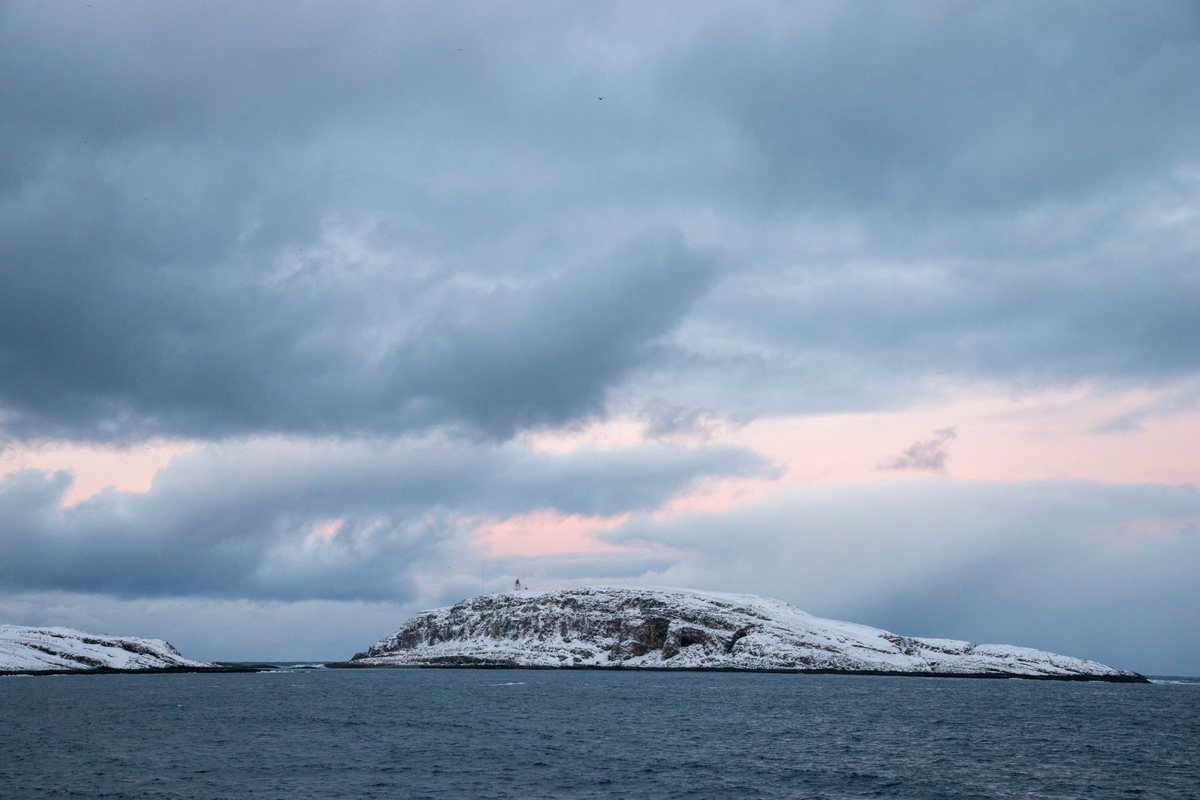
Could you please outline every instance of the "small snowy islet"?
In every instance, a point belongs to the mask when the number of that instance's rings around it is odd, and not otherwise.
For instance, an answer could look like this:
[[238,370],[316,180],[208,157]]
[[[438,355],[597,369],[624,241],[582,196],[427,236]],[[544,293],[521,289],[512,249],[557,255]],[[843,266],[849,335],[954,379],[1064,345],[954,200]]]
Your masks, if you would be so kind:
[[211,663],[184,658],[176,649],[164,640],[92,634],[65,627],[28,627],[12,625],[0,625],[0,673],[15,672],[27,673],[96,670],[137,671],[159,669],[203,669],[215,667]]

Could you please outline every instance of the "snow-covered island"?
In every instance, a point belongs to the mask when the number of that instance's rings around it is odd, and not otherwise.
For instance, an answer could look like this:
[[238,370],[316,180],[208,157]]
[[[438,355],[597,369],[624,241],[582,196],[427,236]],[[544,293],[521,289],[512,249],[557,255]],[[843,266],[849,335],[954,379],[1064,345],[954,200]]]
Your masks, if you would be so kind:
[[754,596],[662,588],[593,587],[558,591],[518,591],[474,597],[444,608],[422,612],[343,666],[550,667],[860,673],[935,676],[1009,677],[1146,682],[1140,674],[1086,660],[1022,647],[902,636],[867,626],[815,617],[781,601]]
[[120,636],[96,635],[64,627],[39,628],[0,624],[0,673],[56,673],[130,671],[192,671],[225,670],[219,665],[185,658],[172,646],[163,640]]

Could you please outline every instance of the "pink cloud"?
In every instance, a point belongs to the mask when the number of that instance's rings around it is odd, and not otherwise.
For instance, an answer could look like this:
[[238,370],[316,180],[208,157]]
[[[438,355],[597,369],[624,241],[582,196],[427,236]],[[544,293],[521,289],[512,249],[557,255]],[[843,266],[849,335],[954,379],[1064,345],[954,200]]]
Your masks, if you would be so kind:
[[74,483],[64,497],[64,506],[76,505],[107,487],[130,492],[145,492],[150,489],[155,474],[175,456],[195,449],[196,443],[190,441],[157,439],[126,446],[82,445],[64,442],[44,442],[26,446],[14,446],[0,451],[0,476],[17,470],[31,468],[50,471],[69,470],[74,473]]
[[[1105,392],[1087,386],[1015,394],[1001,387],[979,386],[946,391],[941,397],[921,405],[892,411],[766,417],[711,432],[709,441],[745,446],[786,469],[785,483],[909,479],[911,470],[878,470],[879,464],[895,464],[918,445],[935,440],[936,471],[961,479],[1010,481],[1060,478],[1126,482],[1200,482],[1200,409],[1185,407],[1139,419],[1139,426],[1112,432],[1111,421],[1161,403],[1170,389]],[[650,442],[645,423],[630,415],[568,431],[543,431],[527,438],[533,448],[564,452],[581,447],[616,448]],[[683,435],[679,445],[696,445]]]
[[622,549],[597,539],[594,534],[617,527],[628,519],[629,515],[625,514],[610,517],[563,514],[553,509],[543,509],[525,514],[511,516],[501,520],[480,520],[475,525],[476,543],[496,555],[520,555],[527,556],[566,553],[613,551]]
[[749,503],[761,497],[779,483],[771,477],[754,477],[752,478],[715,478],[704,480],[691,490],[671,498],[658,509],[654,511],[652,516],[659,520],[680,514],[693,513],[721,513]]
[[788,467],[786,482],[889,480],[911,477],[906,471],[877,470],[880,463],[892,463],[933,431],[954,428],[955,440],[939,463],[945,474],[962,479],[1005,481],[1049,479],[1077,479],[1122,482],[1193,482],[1200,479],[1200,465],[1193,456],[1200,444],[1200,411],[1185,410],[1142,420],[1141,429],[1120,433],[1097,433],[1106,421],[1154,401],[1155,392],[1100,393],[1084,388],[1012,395],[982,388],[950,394],[938,402],[899,411],[796,417],[774,417],[757,420],[730,438]]
[[[939,400],[896,411],[764,417],[751,422],[717,429],[707,440],[747,447],[781,467],[782,477],[711,479],[668,501],[653,513],[657,519],[694,512],[720,513],[756,500],[777,485],[867,481],[936,480],[943,475],[960,479],[990,481],[1070,479],[1116,482],[1200,483],[1200,409],[1179,407],[1170,412],[1139,417],[1139,426],[1111,433],[1110,421],[1150,408],[1161,407],[1172,389],[1106,392],[1087,386],[1015,394],[1000,387],[980,386],[946,391]],[[664,440],[661,435],[649,436],[646,422],[631,415],[566,431],[542,431],[527,438],[533,449],[563,452],[586,447],[609,449]],[[909,462],[931,467],[925,470],[879,468]],[[678,439],[679,446],[699,445],[685,432]]]

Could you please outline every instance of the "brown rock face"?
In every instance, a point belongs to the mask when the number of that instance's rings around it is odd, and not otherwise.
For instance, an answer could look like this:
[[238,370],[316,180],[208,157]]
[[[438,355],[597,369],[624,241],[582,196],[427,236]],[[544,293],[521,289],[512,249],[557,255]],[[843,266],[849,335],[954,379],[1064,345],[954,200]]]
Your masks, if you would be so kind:
[[634,629],[633,636],[634,640],[645,646],[648,650],[661,649],[666,642],[671,621],[663,617],[652,617],[645,620],[642,625]]
[[746,635],[748,628],[730,632],[728,638],[712,633],[712,628],[731,628],[720,616],[681,614],[677,608],[669,618],[664,603],[652,597],[636,596],[616,610],[624,616],[600,617],[581,608],[576,597],[556,598],[551,604],[537,596],[516,594],[473,598],[453,606],[443,616],[418,615],[386,641],[377,644],[364,653],[356,654],[355,659],[371,658],[420,647],[485,634],[491,639],[514,640],[531,636],[543,640],[556,636],[563,641],[606,642],[602,647],[611,663],[661,650],[665,659],[674,656],[683,648],[697,645],[729,652],[738,639]]
[[667,659],[674,657],[683,649],[692,646],[699,645],[704,646],[717,645],[726,652],[732,651],[734,639],[723,641],[711,635],[707,631],[693,627],[684,626],[677,629],[663,646],[663,657]]

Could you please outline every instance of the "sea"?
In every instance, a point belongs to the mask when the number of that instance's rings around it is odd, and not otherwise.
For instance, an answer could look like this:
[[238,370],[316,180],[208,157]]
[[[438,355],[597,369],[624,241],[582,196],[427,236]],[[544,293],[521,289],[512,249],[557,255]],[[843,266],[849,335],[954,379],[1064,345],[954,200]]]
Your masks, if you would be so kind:
[[0,798],[47,798],[557,798],[1156,798],[1200,798],[1200,680],[1168,677],[1147,684],[781,674],[449,669],[282,669],[261,673],[0,677]]

